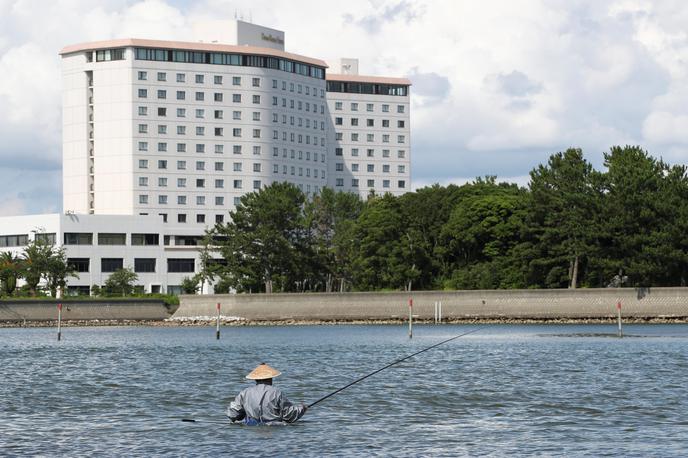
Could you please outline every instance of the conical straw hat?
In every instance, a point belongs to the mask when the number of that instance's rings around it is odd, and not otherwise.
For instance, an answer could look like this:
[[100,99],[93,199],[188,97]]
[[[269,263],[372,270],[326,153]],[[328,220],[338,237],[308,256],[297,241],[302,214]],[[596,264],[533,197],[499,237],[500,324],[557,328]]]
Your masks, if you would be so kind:
[[265,363],[262,363],[246,376],[246,379],[257,380],[270,379],[279,376],[281,372],[271,367]]

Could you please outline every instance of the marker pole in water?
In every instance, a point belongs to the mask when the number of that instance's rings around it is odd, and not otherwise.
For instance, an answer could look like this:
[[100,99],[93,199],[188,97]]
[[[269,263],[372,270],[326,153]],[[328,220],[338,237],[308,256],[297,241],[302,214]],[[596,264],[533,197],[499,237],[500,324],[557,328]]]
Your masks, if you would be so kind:
[[216,329],[216,339],[219,340],[220,338],[220,311],[221,305],[218,301],[217,306],[217,310]]
[[438,317],[440,324],[442,321],[442,303],[443,302],[439,301],[438,306]]
[[618,324],[618,337],[623,337],[622,325],[621,312],[621,301],[618,301],[617,304]]
[[438,322],[438,303],[436,300],[434,303],[434,323],[437,324]]
[[58,325],[57,340],[60,341],[61,339],[61,317],[62,307],[62,303],[58,303],[57,305],[58,311],[58,320],[57,327]]
[[412,310],[413,304],[413,299],[409,297],[409,338],[411,339],[413,335],[412,327],[413,313],[413,308]]

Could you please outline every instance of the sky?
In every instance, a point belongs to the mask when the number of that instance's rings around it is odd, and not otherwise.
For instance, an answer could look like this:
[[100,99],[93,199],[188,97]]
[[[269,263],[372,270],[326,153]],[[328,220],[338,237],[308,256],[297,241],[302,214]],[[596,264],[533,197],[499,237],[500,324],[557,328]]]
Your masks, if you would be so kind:
[[123,37],[189,40],[193,21],[209,19],[233,19],[236,14],[254,23],[286,31],[286,51],[327,60],[357,56],[361,74],[407,77],[411,80],[411,128],[412,186],[416,188],[432,184],[465,183],[479,176],[496,175],[498,179],[527,185],[529,172],[553,153],[572,147],[582,148],[587,159],[598,169],[603,169],[603,153],[615,145],[638,144],[655,156],[675,165],[688,162],[688,17],[688,3],[682,0],[606,0],[588,1],[564,0],[293,0],[289,1],[247,0],[0,0],[0,216],[61,211],[61,91],[59,50],[68,44]]

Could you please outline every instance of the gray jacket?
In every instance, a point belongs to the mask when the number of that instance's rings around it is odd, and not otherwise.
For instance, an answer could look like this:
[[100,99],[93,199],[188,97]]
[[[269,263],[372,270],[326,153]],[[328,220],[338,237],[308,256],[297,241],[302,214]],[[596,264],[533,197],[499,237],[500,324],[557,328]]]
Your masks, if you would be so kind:
[[271,385],[261,384],[257,384],[241,391],[234,400],[230,404],[227,411],[227,416],[233,421],[243,420],[248,417],[261,422],[276,422],[281,421],[290,423],[296,421],[305,413],[306,407],[303,405],[293,405],[279,389]]

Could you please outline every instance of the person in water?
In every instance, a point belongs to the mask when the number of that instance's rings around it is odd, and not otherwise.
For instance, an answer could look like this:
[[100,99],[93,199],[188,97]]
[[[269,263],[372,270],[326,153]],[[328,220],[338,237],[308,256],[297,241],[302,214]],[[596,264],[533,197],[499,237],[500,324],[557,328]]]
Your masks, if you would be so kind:
[[227,411],[227,415],[231,421],[254,425],[261,423],[282,422],[293,423],[303,416],[307,409],[306,404],[295,405],[290,402],[280,389],[272,386],[272,379],[278,376],[282,373],[263,362],[247,375],[246,379],[255,380],[256,384],[241,391],[230,404]]

